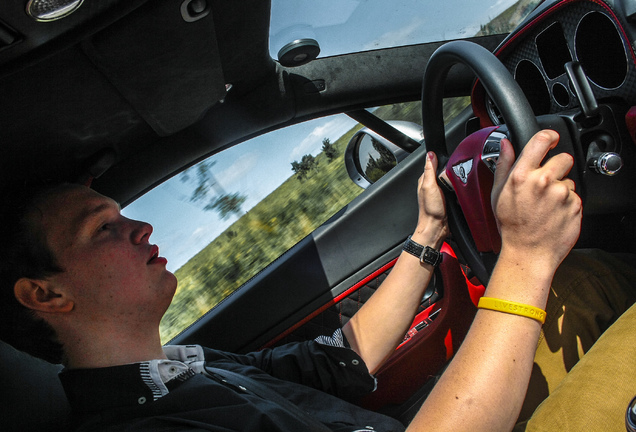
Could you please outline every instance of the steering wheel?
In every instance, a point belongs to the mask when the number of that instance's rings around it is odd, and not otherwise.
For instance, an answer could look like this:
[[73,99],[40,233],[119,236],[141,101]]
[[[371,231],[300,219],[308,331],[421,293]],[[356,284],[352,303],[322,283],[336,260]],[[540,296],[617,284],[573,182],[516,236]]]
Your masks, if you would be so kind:
[[[505,67],[492,53],[479,45],[466,41],[454,41],[441,46],[430,58],[425,71],[422,90],[422,111],[423,127],[427,150],[435,152],[439,162],[439,170],[446,170],[449,176],[453,175],[452,166],[463,173],[474,166],[473,158],[481,157],[481,146],[478,150],[479,154],[449,155],[446,143],[442,107],[444,83],[451,67],[459,63],[464,64],[472,70],[500,111],[506,123],[509,138],[518,157],[524,146],[540,128],[530,105],[521,89]],[[484,285],[488,282],[494,262],[478,250],[472,233],[463,215],[471,216],[458,201],[459,196],[442,187],[445,191],[449,227],[460,251],[468,265],[477,277]],[[492,213],[490,207],[490,195],[492,184],[491,179],[482,189],[491,188],[481,192],[481,197],[469,196],[464,199],[473,200],[486,199],[487,205],[482,204],[480,211]],[[474,133],[479,135],[472,140],[482,140],[496,128],[491,128]],[[472,180],[464,176],[465,184],[468,180],[482,182],[475,172]],[[483,216],[485,220],[491,219],[491,226],[495,217],[491,214]],[[455,193],[471,194],[468,190]],[[472,137],[468,136],[460,145]]]

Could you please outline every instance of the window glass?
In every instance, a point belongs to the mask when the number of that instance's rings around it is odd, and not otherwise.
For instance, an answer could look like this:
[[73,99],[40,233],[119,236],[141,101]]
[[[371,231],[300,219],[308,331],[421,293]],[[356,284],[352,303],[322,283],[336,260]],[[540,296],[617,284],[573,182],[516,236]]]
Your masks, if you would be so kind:
[[[386,121],[395,120],[401,120],[408,121],[422,125],[422,110],[421,101],[413,102],[401,103],[379,107],[372,110],[374,115]],[[445,123],[448,123],[470,104],[470,96],[463,96],[443,99],[443,116]]]
[[[166,343],[327,220],[363,191],[350,180],[344,165],[344,150],[349,140],[362,126],[343,113],[299,124],[254,138],[210,157],[160,185],[125,208],[122,213],[128,217],[149,222],[155,227],[150,241],[159,245],[161,255],[168,259],[168,269],[174,272],[179,283],[174,299],[160,326],[162,341]],[[413,113],[420,115],[419,102],[381,107],[372,111],[392,120],[417,120]]]
[[309,38],[317,41],[321,49],[320,56],[325,57],[349,53],[438,41],[457,39],[490,34],[508,33],[531,11],[539,4],[541,0],[434,0],[273,0],[271,6],[270,35],[270,56],[277,59],[279,50],[292,41]]
[[344,150],[349,139],[361,126],[346,115],[342,114],[306,122],[260,136],[214,155],[165,182],[127,206],[123,212],[127,217],[147,221],[155,227],[150,241],[159,245],[161,255],[168,259],[168,269],[176,274],[179,284],[174,299],[160,326],[162,341],[167,342],[324,222],[363,191],[348,178],[343,161]]

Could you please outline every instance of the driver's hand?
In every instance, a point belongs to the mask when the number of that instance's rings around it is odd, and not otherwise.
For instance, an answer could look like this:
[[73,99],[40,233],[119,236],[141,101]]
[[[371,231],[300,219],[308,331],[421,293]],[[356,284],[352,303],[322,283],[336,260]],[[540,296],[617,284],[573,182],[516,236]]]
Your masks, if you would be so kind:
[[559,154],[542,163],[548,151],[556,146],[560,136],[555,132],[548,129],[538,133],[529,141],[516,162],[513,148],[509,141],[502,142],[501,150],[497,165],[492,194],[492,204],[502,239],[502,250],[523,256],[546,265],[555,270],[575,244],[580,232],[582,213],[582,205],[580,197],[576,194],[574,182],[566,177],[573,165],[573,157],[566,153]]
[[417,242],[421,241],[429,243],[427,239],[433,239],[434,244],[429,245],[438,249],[443,241],[448,235],[448,229],[444,196],[437,183],[436,176],[438,162],[436,156],[433,152],[428,152],[424,172],[418,182],[418,199],[419,211],[418,224],[412,239]]

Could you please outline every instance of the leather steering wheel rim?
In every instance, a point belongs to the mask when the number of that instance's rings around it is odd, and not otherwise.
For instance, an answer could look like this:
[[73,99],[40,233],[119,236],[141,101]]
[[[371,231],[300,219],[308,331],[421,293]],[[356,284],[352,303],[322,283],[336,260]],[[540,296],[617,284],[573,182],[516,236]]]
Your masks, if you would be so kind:
[[[471,69],[480,81],[488,94],[499,109],[508,127],[508,135],[518,156],[525,145],[540,129],[531,107],[520,87],[505,67],[491,52],[479,45],[468,41],[453,41],[442,46],[435,51],[429,60],[424,74],[422,90],[422,116],[426,150],[435,152],[439,161],[438,170],[444,169],[449,157],[445,136],[442,105],[444,93],[444,83],[451,67],[457,64],[463,64]],[[454,198],[453,194],[445,189],[449,229],[468,265],[482,283],[487,284],[491,271],[474,245],[470,231],[464,219],[459,205]]]

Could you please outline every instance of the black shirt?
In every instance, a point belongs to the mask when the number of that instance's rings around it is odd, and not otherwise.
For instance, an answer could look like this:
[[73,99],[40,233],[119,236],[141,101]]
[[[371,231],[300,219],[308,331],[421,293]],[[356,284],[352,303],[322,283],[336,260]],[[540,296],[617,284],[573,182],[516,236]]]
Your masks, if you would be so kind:
[[[350,349],[323,345],[312,341],[292,344],[245,355],[238,355],[196,346],[182,347],[181,359],[172,361],[160,360],[105,368],[65,370],[59,375],[72,408],[79,430],[94,431],[146,431],[204,430],[209,431],[310,431],[312,422],[317,421],[333,431],[404,431],[404,426],[396,420],[361,408],[351,403],[374,389],[375,381],[358,355]],[[259,391],[262,386],[274,391],[300,409],[301,416],[284,403]],[[156,363],[162,363],[172,371],[174,376],[160,376]],[[224,370],[240,374],[242,379],[237,382],[232,375],[222,374]]]

